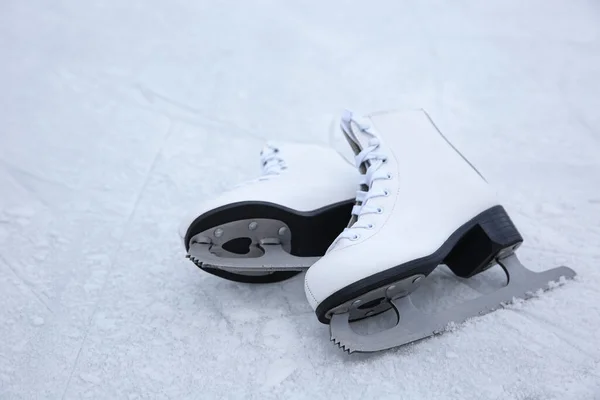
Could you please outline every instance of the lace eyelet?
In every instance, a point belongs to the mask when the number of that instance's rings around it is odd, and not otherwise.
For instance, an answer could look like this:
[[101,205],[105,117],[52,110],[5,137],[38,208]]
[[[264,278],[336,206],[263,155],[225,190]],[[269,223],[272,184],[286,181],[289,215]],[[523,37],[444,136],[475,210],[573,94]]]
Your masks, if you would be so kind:
[[385,190],[384,191],[384,196],[386,197],[390,195],[390,193],[387,189]]
[[380,214],[384,213],[383,212],[383,208],[379,207],[377,209],[377,213]]
[[356,234],[354,234],[350,239],[354,241],[359,239],[360,237],[360,235]]
[[385,157],[382,161],[383,164],[386,164],[388,161],[387,157],[386,159]]
[[367,229],[373,229],[374,227],[374,225],[372,224],[368,224],[367,227]]
[[387,179],[391,179],[392,177],[392,176],[389,172],[386,177]]

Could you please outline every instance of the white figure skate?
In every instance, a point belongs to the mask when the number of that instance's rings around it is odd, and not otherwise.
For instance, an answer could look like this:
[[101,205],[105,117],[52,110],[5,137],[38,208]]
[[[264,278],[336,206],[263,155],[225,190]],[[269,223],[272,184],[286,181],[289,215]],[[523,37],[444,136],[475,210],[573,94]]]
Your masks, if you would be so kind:
[[[356,163],[363,176],[352,218],[348,226],[332,244],[325,255],[308,270],[305,279],[305,294],[320,322],[330,325],[331,340],[348,352],[372,352],[403,345],[444,331],[450,322],[460,323],[471,317],[488,313],[517,298],[527,298],[539,289],[548,289],[551,281],[574,277],[575,272],[567,267],[561,267],[538,273],[526,269],[518,260],[515,251],[524,240],[482,176],[446,139],[423,110],[380,113],[358,119],[348,112],[342,117],[341,129],[356,153]],[[506,271],[509,283],[498,291],[464,303],[447,312],[426,315],[415,308],[409,296],[439,264],[445,264],[459,277],[471,277],[497,263]],[[393,307],[399,320],[395,327],[370,335],[360,335],[351,328],[350,322],[381,313]]]
[[286,143],[277,144],[271,143],[265,146],[261,153],[262,176],[252,181],[247,182],[205,202],[181,224],[180,233],[189,259],[204,271],[229,280],[250,283],[269,283],[287,279],[306,269],[322,256],[333,241],[346,226],[354,203],[359,175],[356,169],[331,148],[312,144]]

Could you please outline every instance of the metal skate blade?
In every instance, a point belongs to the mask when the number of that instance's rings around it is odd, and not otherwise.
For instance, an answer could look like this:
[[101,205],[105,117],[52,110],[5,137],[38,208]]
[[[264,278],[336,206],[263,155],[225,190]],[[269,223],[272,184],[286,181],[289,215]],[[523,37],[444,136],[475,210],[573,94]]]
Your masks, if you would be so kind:
[[226,270],[231,272],[247,274],[261,274],[279,271],[301,271],[307,269],[321,257],[299,257],[292,255],[284,250],[282,246],[278,244],[264,244],[260,247],[264,250],[264,255],[257,257],[248,257],[244,255],[240,255],[221,257],[211,251],[211,245],[203,243],[193,243],[190,247],[188,253],[188,258],[201,268],[210,268]]
[[550,289],[556,286],[553,282],[563,283],[562,278],[569,279],[573,278],[576,274],[572,269],[564,266],[537,273],[530,270],[523,266],[514,253],[506,258],[498,261],[507,274],[508,284],[496,292],[471,300],[439,313],[427,314],[417,309],[413,304],[409,296],[390,301],[398,317],[398,323],[392,328],[371,335],[360,335],[351,328],[349,321],[350,313],[334,314],[330,321],[330,330],[331,340],[343,350],[349,353],[358,352],[375,352],[400,346],[444,332],[451,323],[459,324],[473,317],[483,315],[503,307],[515,299],[527,299],[534,296],[537,291]]

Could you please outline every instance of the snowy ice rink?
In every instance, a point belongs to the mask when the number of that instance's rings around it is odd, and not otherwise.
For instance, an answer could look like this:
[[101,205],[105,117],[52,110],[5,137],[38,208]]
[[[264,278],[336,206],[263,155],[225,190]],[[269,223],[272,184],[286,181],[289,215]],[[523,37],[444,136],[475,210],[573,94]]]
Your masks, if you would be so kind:
[[[0,5],[0,399],[494,399],[503,400],[600,399],[600,5],[592,0],[513,0],[235,1],[3,0]],[[328,328],[318,322],[305,298],[302,275],[281,284],[254,286],[232,283],[205,273],[186,260],[176,231],[180,220],[198,201],[259,173],[258,154],[265,138],[327,144],[331,120],[342,107],[364,112],[407,106],[425,107],[442,130],[501,192],[506,206],[525,238],[520,257],[534,271],[566,263],[579,273],[577,280],[528,302],[479,318],[452,332],[413,345],[373,355],[347,355],[330,343]],[[469,282],[460,282],[441,268],[422,290],[421,307],[441,308],[494,284],[493,272]]]

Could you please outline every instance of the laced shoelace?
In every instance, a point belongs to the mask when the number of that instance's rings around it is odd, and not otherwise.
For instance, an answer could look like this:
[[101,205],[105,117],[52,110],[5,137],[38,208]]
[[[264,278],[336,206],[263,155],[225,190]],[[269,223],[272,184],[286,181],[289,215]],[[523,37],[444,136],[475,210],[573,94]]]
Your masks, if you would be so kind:
[[232,189],[236,189],[262,181],[269,180],[281,174],[281,172],[287,169],[286,163],[282,157],[278,148],[270,144],[266,144],[263,148],[260,153],[261,176],[237,184],[232,187]]
[[269,144],[267,144],[262,150],[260,154],[261,169],[262,171],[263,177],[266,177],[279,174],[287,168],[283,159],[279,153],[279,149]]
[[372,189],[372,183],[377,180],[387,180],[392,178],[391,174],[381,167],[387,163],[387,156],[380,151],[380,141],[377,135],[372,129],[370,125],[361,122],[355,119],[349,113],[342,118],[341,128],[348,134],[351,129],[350,123],[353,122],[357,125],[362,133],[367,134],[369,138],[367,146],[356,155],[354,160],[356,167],[366,166],[366,171],[362,176],[360,183],[361,189],[356,192],[356,200],[357,204],[352,208],[352,219],[353,223],[342,232],[336,239],[333,244],[342,239],[357,240],[360,236],[359,229],[373,229],[374,225],[370,223],[361,222],[360,217],[367,214],[379,214],[383,213],[383,208],[369,204],[369,200],[378,197],[387,197],[391,193],[386,189]]

